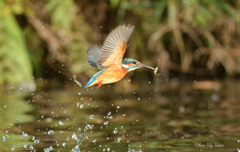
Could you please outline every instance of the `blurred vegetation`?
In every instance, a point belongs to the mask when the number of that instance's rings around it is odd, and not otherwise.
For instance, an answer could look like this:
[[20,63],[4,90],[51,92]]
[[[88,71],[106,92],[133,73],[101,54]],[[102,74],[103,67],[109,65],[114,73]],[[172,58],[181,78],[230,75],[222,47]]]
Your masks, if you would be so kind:
[[144,63],[153,66],[159,66],[164,76],[168,77],[169,71],[193,75],[194,76],[211,76],[215,77],[234,76],[238,76],[240,72],[240,45],[238,41],[240,37],[240,2],[233,0],[147,0],[143,1],[139,0],[93,0],[89,1],[73,0],[54,1],[52,0],[2,0],[0,4],[1,11],[0,16],[0,84],[8,88],[12,86],[20,86],[24,83],[30,84],[39,78],[47,79],[54,78],[58,78],[67,80],[77,73],[79,78],[87,82],[85,75],[92,75],[96,71],[88,65],[86,57],[86,50],[94,43],[101,44],[109,32],[118,25],[124,23],[129,23],[135,25],[136,27],[131,40],[131,48],[126,53],[128,57],[135,58]]

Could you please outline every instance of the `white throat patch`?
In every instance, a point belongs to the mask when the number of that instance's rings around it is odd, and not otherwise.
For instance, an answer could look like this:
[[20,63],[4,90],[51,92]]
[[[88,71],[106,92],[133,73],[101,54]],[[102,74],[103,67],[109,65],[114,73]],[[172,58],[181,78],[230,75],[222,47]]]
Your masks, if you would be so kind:
[[121,65],[125,68],[128,68],[130,66],[123,64]]

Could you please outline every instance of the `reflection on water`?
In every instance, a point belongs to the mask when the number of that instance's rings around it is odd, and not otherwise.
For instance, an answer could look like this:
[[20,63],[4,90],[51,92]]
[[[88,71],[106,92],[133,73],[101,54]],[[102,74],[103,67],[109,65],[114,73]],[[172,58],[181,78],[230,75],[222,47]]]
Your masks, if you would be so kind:
[[[0,142],[0,150],[8,150],[8,152],[11,148],[13,150],[19,148],[21,148],[25,145],[23,144],[27,144],[32,145],[31,141],[27,140],[27,137],[23,130],[22,125],[25,124],[30,123],[35,121],[34,116],[26,114],[26,112],[30,111],[32,107],[32,105],[26,101],[10,96],[0,96],[0,109],[1,113],[0,118],[0,137],[2,138],[2,142]],[[23,129],[27,131],[30,129]]]
[[[117,152],[130,151],[145,151],[149,152],[162,151],[236,151],[240,146],[240,127],[239,118],[240,104],[238,92],[240,91],[240,87],[239,82],[233,81],[227,81],[221,84],[216,82],[202,82],[184,83],[172,80],[164,84],[160,85],[157,89],[150,83],[140,90],[136,89],[135,91],[123,90],[119,91],[114,88],[106,86],[99,89],[83,89],[76,86],[61,90],[42,91],[34,94],[27,100],[21,100],[16,98],[0,95],[1,104],[0,108],[2,113],[0,122],[2,142],[0,142],[1,151],[17,150],[30,151],[28,150],[47,151],[69,151],[74,150],[98,152],[99,151],[113,151]],[[87,132],[83,137],[84,130]],[[89,130],[85,130],[86,125]]]

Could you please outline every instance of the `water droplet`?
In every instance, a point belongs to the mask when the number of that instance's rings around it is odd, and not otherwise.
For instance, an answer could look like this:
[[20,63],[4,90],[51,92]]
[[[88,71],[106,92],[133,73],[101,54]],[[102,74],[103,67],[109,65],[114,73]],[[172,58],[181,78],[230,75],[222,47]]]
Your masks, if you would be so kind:
[[35,140],[34,143],[39,144],[40,142],[40,140]]
[[120,137],[117,138],[117,143],[121,143],[120,142],[122,138]]
[[2,138],[3,143],[4,142],[6,141],[6,137],[4,135]]
[[79,133],[81,130],[81,128],[78,128]]
[[20,90],[22,90],[22,87],[20,87]]
[[108,123],[110,122],[106,121],[102,124],[107,125],[108,125]]
[[27,144],[24,144],[24,148],[27,148]]
[[213,101],[217,101],[219,98],[217,94],[215,93],[214,92],[211,96],[211,97]]
[[93,119],[95,116],[96,115],[90,115],[90,119]]
[[84,105],[82,104],[81,103],[80,108],[84,108]]
[[110,110],[107,114],[109,117],[111,114]]
[[179,112],[181,113],[185,113],[185,109],[182,105],[180,108],[179,106]]
[[97,139],[95,139],[91,142],[93,143],[96,143]]
[[8,106],[4,105],[4,109],[5,108]]
[[50,150],[51,149],[48,148],[44,149],[44,152],[50,152]]
[[137,99],[140,100],[140,98]]
[[120,106],[117,106],[117,109],[120,109]]
[[81,92],[78,92],[78,95],[81,95]]
[[35,136],[32,136],[32,140],[35,140]]
[[61,121],[59,121],[60,126],[61,125],[63,125],[65,124]]
[[29,147],[30,150],[33,150],[34,148],[31,144]]
[[72,150],[72,152],[80,152],[79,145],[75,146]]
[[92,126],[88,124],[88,126],[87,124],[85,128],[88,129],[92,129],[93,127]]
[[114,134],[117,134],[118,130],[116,127],[113,131]]
[[82,87],[82,84],[78,81],[76,79],[76,75],[73,75],[74,81],[79,87]]
[[73,132],[72,138],[76,140],[78,140],[78,138],[76,134],[74,133]]
[[49,148],[50,151],[53,151],[54,149],[51,145]]
[[63,141],[62,146],[66,146],[66,143],[64,142]]
[[22,137],[27,138],[28,136],[28,134],[23,132],[22,133]]
[[54,131],[53,130],[49,130],[48,133],[49,134],[54,134]]

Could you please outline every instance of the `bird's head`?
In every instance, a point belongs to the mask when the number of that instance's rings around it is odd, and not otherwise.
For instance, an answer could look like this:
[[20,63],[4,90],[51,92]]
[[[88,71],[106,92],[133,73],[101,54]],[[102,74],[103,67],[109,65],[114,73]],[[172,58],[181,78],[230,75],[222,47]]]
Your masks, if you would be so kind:
[[132,71],[139,68],[145,68],[151,70],[155,70],[155,69],[149,66],[143,64],[136,60],[129,58],[125,58],[127,59],[124,59],[122,63],[122,67],[126,68],[128,72],[131,71]]

